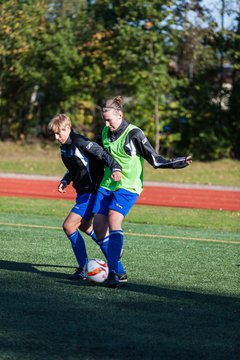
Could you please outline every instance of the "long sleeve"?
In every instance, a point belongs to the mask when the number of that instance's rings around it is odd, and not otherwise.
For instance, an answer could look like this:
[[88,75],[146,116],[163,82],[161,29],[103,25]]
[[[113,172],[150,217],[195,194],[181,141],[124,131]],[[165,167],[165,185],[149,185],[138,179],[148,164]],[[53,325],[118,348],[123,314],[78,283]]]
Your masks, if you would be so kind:
[[149,162],[149,164],[155,168],[169,168],[176,169],[183,168],[187,166],[186,157],[179,157],[171,159],[166,159],[157,153],[150,143],[149,141],[142,131],[138,127],[130,132],[125,144],[125,151],[130,154],[135,152]]
[[68,186],[72,180],[72,178],[71,174],[69,170],[67,170],[67,171],[61,180],[61,182],[65,182]]
[[112,157],[99,145],[95,142],[92,142],[86,139],[85,139],[81,141],[81,150],[89,157],[96,158],[104,163],[104,165],[110,168],[111,172],[117,171],[121,171],[122,169],[121,167],[116,160]]

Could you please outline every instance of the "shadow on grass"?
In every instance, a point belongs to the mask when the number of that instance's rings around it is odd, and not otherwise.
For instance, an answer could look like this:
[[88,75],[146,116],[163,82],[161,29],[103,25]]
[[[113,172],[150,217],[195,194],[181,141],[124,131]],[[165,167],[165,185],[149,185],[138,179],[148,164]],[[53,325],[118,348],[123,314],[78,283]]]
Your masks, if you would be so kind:
[[32,273],[36,273],[43,276],[46,276],[54,278],[67,278],[70,274],[58,272],[41,270],[37,269],[37,267],[57,268],[62,269],[75,269],[75,267],[73,266],[58,265],[48,264],[43,264],[21,263],[12,261],[8,261],[0,260],[0,270],[2,269],[12,271],[28,272]]
[[235,298],[166,288],[145,284],[129,283],[119,289],[110,289],[98,286],[87,286],[67,281],[65,273],[42,271],[35,268],[41,266],[67,269],[72,267],[56,265],[21,263],[6,261],[0,261],[0,301],[1,318],[0,359],[16,359],[33,360],[44,359],[55,360],[92,360],[161,359],[165,360],[174,359],[186,360],[191,359],[237,360],[239,353],[239,299]]

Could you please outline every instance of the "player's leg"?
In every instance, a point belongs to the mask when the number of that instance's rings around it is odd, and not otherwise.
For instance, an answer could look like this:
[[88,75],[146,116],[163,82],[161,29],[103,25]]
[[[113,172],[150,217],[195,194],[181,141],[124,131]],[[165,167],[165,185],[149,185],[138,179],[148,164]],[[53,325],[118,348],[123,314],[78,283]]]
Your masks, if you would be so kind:
[[99,188],[99,189],[96,196],[95,202],[93,208],[94,217],[93,224],[93,230],[95,235],[95,239],[93,238],[94,241],[99,245],[101,250],[107,260],[107,253],[109,237],[108,230],[108,211],[109,203],[111,200],[112,196],[112,192],[102,188]]
[[95,236],[95,240],[93,237],[93,239],[100,248],[106,259],[107,259],[108,244],[109,240],[108,225],[108,216],[100,214],[95,214],[94,216],[93,227]]
[[[109,233],[109,220],[108,222],[109,205],[113,197],[113,192],[100,187],[98,191],[93,209],[94,215],[93,227],[96,237],[94,240],[100,247],[106,259],[108,259],[108,255]],[[127,279],[124,268],[120,259],[119,258],[118,264],[118,268],[117,273],[121,275],[122,280],[126,281]]]
[[102,244],[102,242],[97,240],[96,235],[93,229],[93,215],[91,219],[92,220],[86,221],[85,222],[84,218],[80,226],[79,227],[80,230],[90,237],[99,245],[105,257],[105,244]]
[[108,221],[108,217],[107,215],[99,214],[94,214],[93,228],[97,239],[99,239],[104,238],[107,234],[108,236],[108,225],[109,227]]
[[[96,232],[96,239],[92,239],[99,245],[102,252],[107,260],[108,260],[108,251],[109,237],[108,216],[107,216],[100,214],[95,214],[94,217],[94,228]],[[125,270],[122,263],[121,259],[119,259],[117,269],[117,273],[121,279],[122,282],[126,282],[127,278]],[[121,254],[120,258],[122,256],[123,250],[122,249]]]
[[93,231],[92,221],[93,223],[93,216],[91,219],[87,221],[83,218],[82,217],[82,221],[79,227],[79,231],[80,230],[90,236],[91,236],[91,232]]
[[108,233],[108,220],[109,204],[112,198],[112,192],[100,187],[98,190],[95,200],[95,202],[92,210],[94,214],[93,227],[94,232],[97,240],[103,239]]
[[64,221],[63,226],[63,228],[66,234],[68,235],[72,233],[77,230],[80,225],[81,225],[82,221],[82,216],[77,214],[76,213],[71,211],[68,215]]
[[[127,191],[123,189],[114,192],[114,197],[109,206],[109,234],[108,257],[108,263],[110,272],[109,277],[108,286],[118,286],[118,283],[122,282],[119,275],[118,263],[120,259],[121,253],[123,248],[124,238],[124,234],[122,228],[122,222],[125,217],[137,200],[138,194]],[[124,271],[122,280],[127,281],[127,277]]]
[[109,237],[108,252],[108,256],[109,276],[108,283],[113,283],[113,285],[118,283],[119,281],[122,282],[122,280],[127,281],[127,276],[124,268],[119,269],[119,263],[123,247],[124,239],[122,228],[122,223],[124,216],[120,213],[110,209],[109,214]]
[[82,221],[82,217],[74,212],[70,212],[63,224],[63,229],[71,243],[74,254],[78,264],[78,266],[75,272],[72,276],[69,277],[69,279],[73,280],[77,279],[81,280],[86,278],[85,277],[83,273],[83,268],[87,260],[87,253],[85,243],[83,238],[78,229]]
[[83,268],[87,261],[87,253],[85,244],[84,240],[82,236],[78,230],[79,228],[85,232],[91,227],[92,219],[92,209],[95,198],[95,195],[88,193],[81,194],[77,194],[76,203],[72,209],[68,216],[65,220],[63,226],[64,230],[71,242],[74,253],[78,263],[78,267],[76,271],[69,279],[75,280],[85,278],[83,272]]

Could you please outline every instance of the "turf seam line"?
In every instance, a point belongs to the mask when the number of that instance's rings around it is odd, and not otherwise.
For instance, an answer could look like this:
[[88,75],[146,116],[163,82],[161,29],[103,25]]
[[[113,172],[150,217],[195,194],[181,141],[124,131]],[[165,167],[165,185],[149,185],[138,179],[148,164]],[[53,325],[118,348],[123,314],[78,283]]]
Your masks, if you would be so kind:
[[232,240],[229,241],[220,239],[212,239],[202,238],[188,237],[169,235],[161,235],[147,234],[133,233],[129,233],[125,232],[126,235],[134,236],[149,237],[163,238],[181,240],[200,241],[209,242],[213,242],[229,244],[240,244],[240,241],[236,241]]
[[[149,237],[156,238],[164,238],[178,240],[194,241],[211,242],[217,243],[232,244],[239,245],[240,241],[235,240],[237,241],[231,240],[230,241],[219,239],[212,239],[202,238],[188,237],[169,235],[146,234],[123,232],[126,234],[124,235],[133,236]],[[62,227],[44,225],[24,224],[18,224],[12,223],[0,222],[0,225],[14,226],[19,227],[42,228],[45,229],[58,230],[62,230]]]

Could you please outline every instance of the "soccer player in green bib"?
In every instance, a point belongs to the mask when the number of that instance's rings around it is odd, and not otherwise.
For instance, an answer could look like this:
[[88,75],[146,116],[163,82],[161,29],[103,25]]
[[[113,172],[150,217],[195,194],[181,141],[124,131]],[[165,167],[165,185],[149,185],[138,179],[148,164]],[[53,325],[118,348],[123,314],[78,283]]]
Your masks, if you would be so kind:
[[102,131],[100,140],[104,149],[122,166],[122,176],[120,182],[114,182],[111,177],[111,173],[109,169],[105,168],[104,176],[98,190],[93,210],[94,214],[94,231],[99,242],[108,243],[107,258],[109,269],[109,274],[106,285],[110,287],[117,287],[122,283],[127,281],[127,275],[123,267],[120,270],[118,264],[122,253],[124,238],[122,227],[122,222],[124,218],[136,202],[143,188],[143,163],[145,158],[154,168],[169,168],[176,169],[183,168],[189,165],[192,161],[191,157],[180,157],[169,160],[162,157],[156,152],[140,128],[128,123],[123,117],[123,100],[121,96],[107,100],[101,108],[102,116],[105,122],[105,126]]

